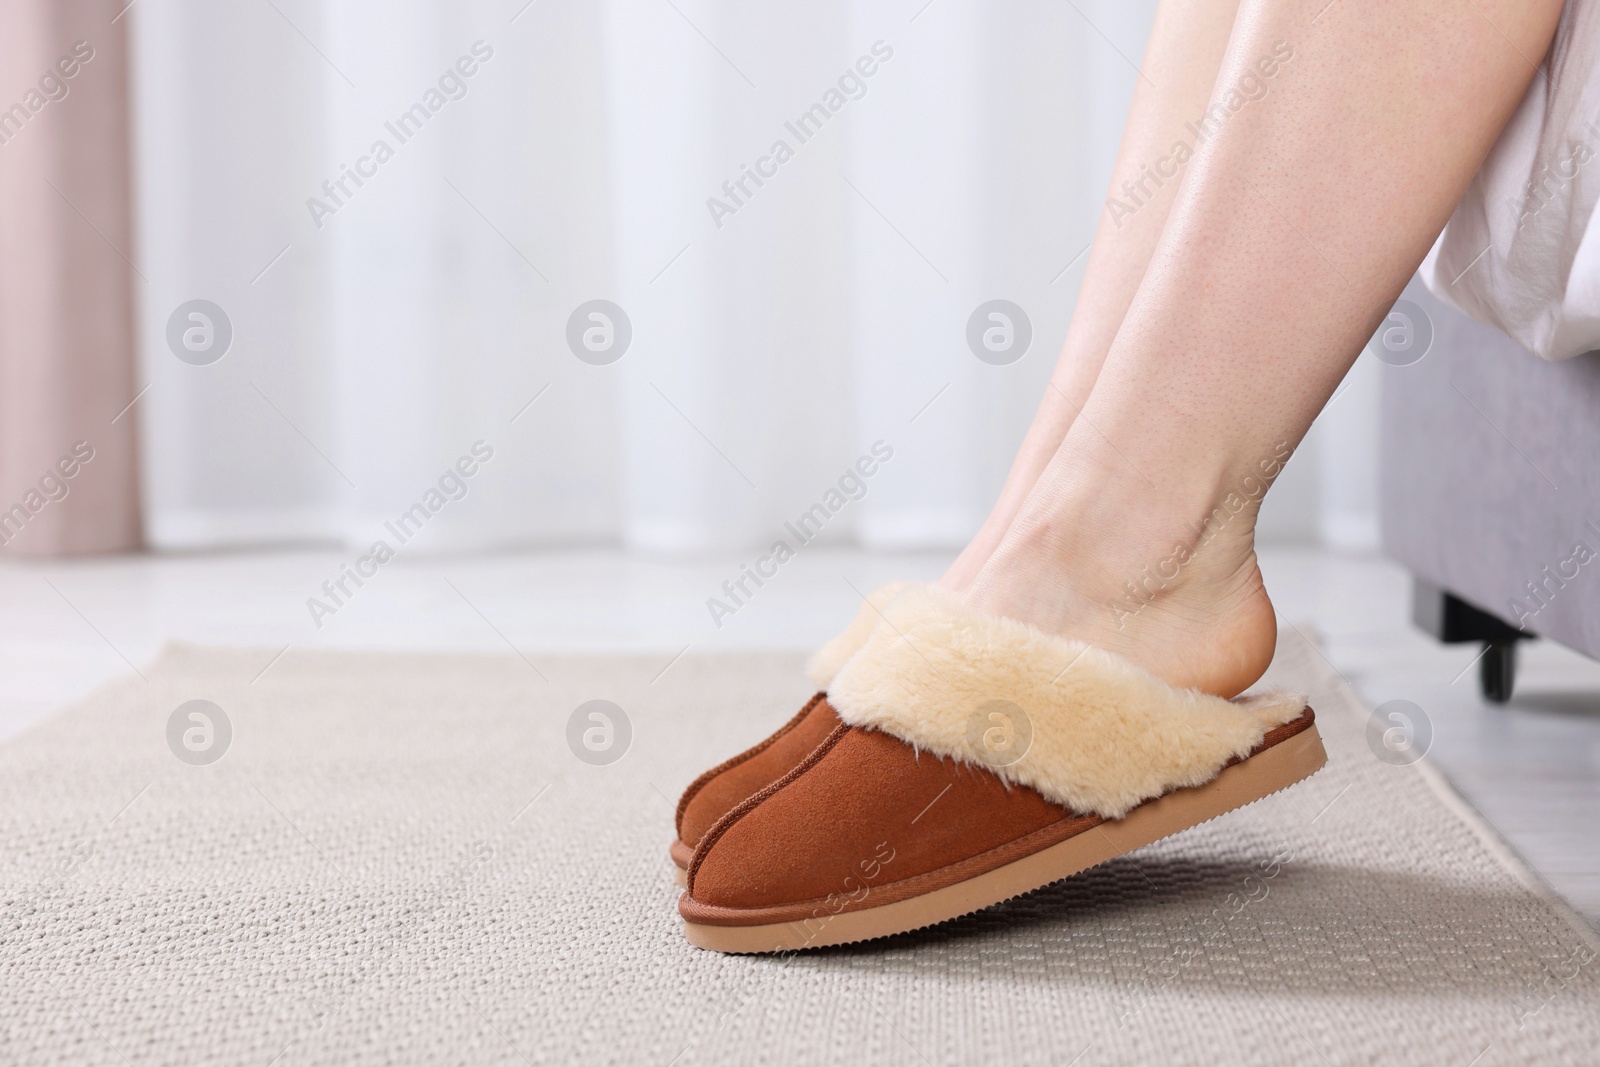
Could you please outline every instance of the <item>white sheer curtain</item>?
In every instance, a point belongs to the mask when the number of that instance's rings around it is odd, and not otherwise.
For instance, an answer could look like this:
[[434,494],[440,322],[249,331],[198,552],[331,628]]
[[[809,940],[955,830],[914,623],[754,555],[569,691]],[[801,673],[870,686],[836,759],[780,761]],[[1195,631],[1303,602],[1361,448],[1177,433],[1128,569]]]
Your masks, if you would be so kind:
[[[880,440],[894,453],[826,523],[826,537],[897,546],[957,543],[976,526],[998,487],[1063,336],[1154,3],[1023,3],[996,10],[960,0],[794,5],[778,10],[721,0],[608,0],[603,4],[396,0],[143,0],[132,8],[142,305],[143,418],[149,534],[159,548],[333,540],[364,547],[427,495],[479,440],[494,451],[429,517],[416,543],[446,549],[607,542],[665,551],[768,545]],[[979,361],[965,341],[968,316],[988,299],[1012,300],[1030,316],[1034,340],[1022,360],[1000,367]],[[194,298],[215,302],[233,324],[230,351],[206,366],[175,358],[166,335],[173,310]],[[633,330],[627,353],[609,366],[580,361],[565,340],[570,315],[597,298],[621,306]],[[770,174],[720,217],[706,203],[757,165]],[[843,104],[803,142],[785,124],[838,99]],[[783,139],[792,157],[760,164]]]

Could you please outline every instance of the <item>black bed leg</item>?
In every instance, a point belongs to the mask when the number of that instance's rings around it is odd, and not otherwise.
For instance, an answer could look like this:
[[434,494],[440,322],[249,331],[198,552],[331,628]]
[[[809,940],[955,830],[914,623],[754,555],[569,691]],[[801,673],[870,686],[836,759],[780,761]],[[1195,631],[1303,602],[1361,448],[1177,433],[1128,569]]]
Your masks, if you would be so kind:
[[1518,643],[1535,637],[1422,578],[1416,576],[1413,581],[1413,621],[1418,627],[1444,643],[1483,643],[1484,649],[1479,665],[1480,690],[1485,700],[1495,704],[1504,704],[1510,699],[1514,686]]
[[1513,693],[1517,655],[1517,642],[1506,642],[1487,642],[1480,663],[1480,691],[1486,701],[1496,704],[1506,704]]

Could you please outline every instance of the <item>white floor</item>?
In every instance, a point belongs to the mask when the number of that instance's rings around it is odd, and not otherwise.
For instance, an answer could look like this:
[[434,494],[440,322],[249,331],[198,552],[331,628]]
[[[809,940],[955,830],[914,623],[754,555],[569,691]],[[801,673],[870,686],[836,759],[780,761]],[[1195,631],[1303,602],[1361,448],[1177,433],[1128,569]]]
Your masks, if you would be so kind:
[[[543,651],[647,651],[661,654],[664,669],[685,649],[810,648],[833,633],[854,612],[860,593],[894,578],[931,579],[944,567],[944,557],[814,549],[793,559],[718,627],[705,603],[739,574],[741,560],[655,561],[608,551],[397,560],[387,565],[317,626],[307,604],[352,556],[317,552],[103,558],[84,561],[0,564],[0,739],[147,660],[169,639],[271,648],[358,647]],[[1375,705],[1398,698],[1414,702],[1432,722],[1433,740],[1428,756],[1529,861],[1592,922],[1600,923],[1600,665],[1547,642],[1524,646],[1516,696],[1504,709],[1483,704],[1477,694],[1474,646],[1440,646],[1409,625],[1409,584],[1403,572],[1382,560],[1309,549],[1268,549],[1262,554],[1267,583],[1282,618],[1322,639],[1329,661]]]

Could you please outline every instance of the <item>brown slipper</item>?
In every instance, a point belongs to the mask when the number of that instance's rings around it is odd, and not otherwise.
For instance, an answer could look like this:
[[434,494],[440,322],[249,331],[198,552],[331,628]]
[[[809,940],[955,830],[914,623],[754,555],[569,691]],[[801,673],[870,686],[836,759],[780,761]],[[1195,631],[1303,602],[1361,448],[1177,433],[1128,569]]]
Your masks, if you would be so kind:
[[820,647],[810,660],[806,671],[818,691],[790,720],[763,741],[703,773],[686,788],[677,806],[675,820],[677,837],[668,848],[678,883],[686,886],[686,873],[696,845],[715,823],[743,801],[787,774],[828,737],[841,722],[825,700],[825,691],[838,671],[866,642],[888,604],[909,587],[910,583],[890,583],[869,594],[847,629]]
[[782,952],[877,938],[943,922],[1038,888],[1269,795],[1314,773],[1326,760],[1311,710],[1299,694],[1265,694],[1229,701],[1170,686],[1118,656],[1005,619],[977,615],[941,591],[918,589],[896,600],[866,646],[837,676],[824,705],[836,708],[840,723],[797,767],[727,813],[699,840],[679,906],[692,944],[727,952]]

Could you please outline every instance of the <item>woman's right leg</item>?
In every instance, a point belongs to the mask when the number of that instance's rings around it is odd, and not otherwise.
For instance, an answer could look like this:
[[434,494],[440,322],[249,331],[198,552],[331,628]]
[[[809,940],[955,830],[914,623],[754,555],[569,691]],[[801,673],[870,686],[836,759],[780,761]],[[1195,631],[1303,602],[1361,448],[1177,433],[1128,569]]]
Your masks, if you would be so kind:
[[[1189,173],[1143,281],[1080,416],[1035,484],[1008,535],[963,595],[972,606],[1124,655],[1170,683],[1230,697],[1259,679],[1273,655],[1276,623],[1256,565],[1253,528],[1262,496],[1427,252],[1535,77],[1561,14],[1562,0],[1412,0],[1388,5],[1245,0],[1222,68],[1224,112]],[[1288,61],[1264,95],[1258,79]]]
[[1052,377],[998,499],[982,528],[945,574],[941,584],[957,590],[967,586],[1004,537],[1031,488],[1065,437],[1088,395],[1149,264],[1186,166],[1173,158],[1175,144],[1185,143],[1184,159],[1196,140],[1185,124],[1198,123],[1209,103],[1240,0],[1165,0],[1160,5],[1149,40],[1111,182],[1106,209],[1102,211],[1066,339]]

